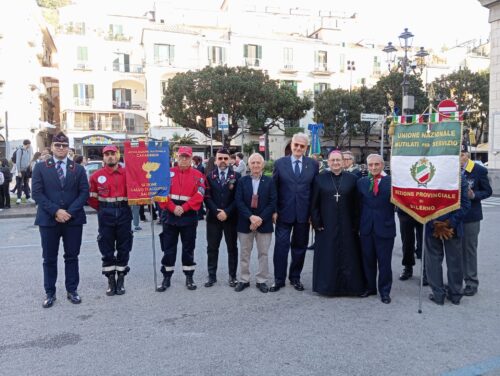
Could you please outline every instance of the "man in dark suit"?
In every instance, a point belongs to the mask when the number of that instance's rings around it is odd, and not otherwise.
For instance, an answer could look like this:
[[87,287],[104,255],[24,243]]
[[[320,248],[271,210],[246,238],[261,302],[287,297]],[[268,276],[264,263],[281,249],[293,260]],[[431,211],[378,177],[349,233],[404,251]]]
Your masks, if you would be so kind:
[[378,267],[378,290],[382,302],[388,305],[391,301],[390,294],[392,283],[392,272],[391,265],[392,253],[396,231],[394,205],[390,202],[391,190],[391,178],[383,172],[384,164],[383,158],[377,154],[372,154],[367,157],[369,175],[358,180],[357,185],[360,198],[361,217],[360,222],[360,233],[362,252],[363,266],[367,283],[367,290],[362,296],[376,295],[377,291],[377,265]]
[[466,145],[463,145],[460,160],[464,173],[464,177],[467,183],[467,195],[471,202],[471,207],[465,216],[463,221],[464,233],[462,239],[463,272],[464,276],[465,288],[463,292],[464,296],[474,296],[477,292],[479,283],[477,273],[477,254],[478,238],[480,230],[480,222],[483,218],[481,201],[492,195],[492,190],[488,178],[488,170],[484,167],[470,160]]
[[46,297],[42,307],[47,308],[52,306],[56,299],[57,261],[60,239],[63,238],[65,270],[65,284],[68,299],[71,303],[78,304],[82,302],[77,290],[79,282],[79,270],[78,259],[82,238],[82,228],[86,221],[86,216],[83,208],[89,196],[89,188],[86,173],[83,167],[68,159],[69,141],[66,135],[59,133],[53,137],[51,148],[54,156],[43,163],[37,164],[33,172],[32,189],[33,197],[38,206],[35,224],[39,226],[43,253],[44,284]]
[[245,176],[240,179],[236,192],[235,199],[238,211],[238,221],[237,230],[240,243],[240,280],[235,288],[235,292],[240,292],[249,286],[250,274],[249,266],[250,262],[250,258],[254,240],[257,246],[259,267],[256,277],[256,286],[261,292],[266,293],[270,290],[267,285],[268,273],[268,252],[272,239],[273,225],[272,216],[276,209],[276,190],[274,182],[271,178],[262,174],[264,166],[264,159],[260,154],[254,153],[249,157],[248,162],[250,168],[251,174]]
[[274,255],[273,260],[275,281],[270,290],[274,293],[284,287],[287,274],[288,254],[291,248],[291,262],[288,276],[291,284],[297,291],[303,291],[304,287],[300,279],[308,243],[310,210],[312,186],[314,179],[319,174],[319,164],[311,158],[304,156],[308,143],[308,136],[303,133],[297,133],[292,138],[291,145],[292,155],[280,158],[274,163],[273,177],[278,193],[278,198]]
[[216,283],[216,279],[219,249],[223,233],[225,238],[228,254],[229,286],[234,288],[237,282],[236,277],[237,264],[238,260],[237,233],[236,227],[237,223],[237,212],[234,198],[240,174],[235,172],[229,165],[229,153],[227,149],[222,148],[217,151],[216,156],[215,163],[217,167],[211,173],[207,175],[207,189],[205,193],[205,204],[207,208],[206,226],[207,240],[208,274],[208,280],[205,284],[205,287],[211,287]]

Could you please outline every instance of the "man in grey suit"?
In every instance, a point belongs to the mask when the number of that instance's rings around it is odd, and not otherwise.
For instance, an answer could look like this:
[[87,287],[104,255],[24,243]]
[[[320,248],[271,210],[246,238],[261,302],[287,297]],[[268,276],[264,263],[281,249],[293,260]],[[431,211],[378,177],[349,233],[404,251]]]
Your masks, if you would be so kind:
[[300,280],[301,273],[303,266],[308,242],[310,209],[312,186],[314,179],[319,174],[319,164],[309,157],[304,156],[309,140],[307,135],[303,133],[297,133],[292,138],[291,147],[292,155],[283,157],[277,160],[274,165],[273,176],[278,194],[278,200],[276,220],[274,257],[273,258],[275,282],[271,287],[270,291],[275,292],[284,287],[287,274],[288,254],[291,248],[291,262],[288,275],[291,284],[297,291],[303,291],[304,287]]

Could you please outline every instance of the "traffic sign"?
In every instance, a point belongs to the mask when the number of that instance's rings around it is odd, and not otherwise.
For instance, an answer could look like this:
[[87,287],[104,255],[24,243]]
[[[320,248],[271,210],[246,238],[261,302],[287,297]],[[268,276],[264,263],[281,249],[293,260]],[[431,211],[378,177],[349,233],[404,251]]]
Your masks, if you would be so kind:
[[368,121],[373,122],[382,121],[384,117],[384,115],[377,114],[371,113],[361,113],[360,120],[363,121]]
[[224,131],[228,130],[229,126],[228,118],[228,114],[218,114],[218,130],[220,131]]
[[453,101],[448,99],[444,100],[442,100],[438,105],[438,111],[442,113],[454,112],[458,110],[457,104]]

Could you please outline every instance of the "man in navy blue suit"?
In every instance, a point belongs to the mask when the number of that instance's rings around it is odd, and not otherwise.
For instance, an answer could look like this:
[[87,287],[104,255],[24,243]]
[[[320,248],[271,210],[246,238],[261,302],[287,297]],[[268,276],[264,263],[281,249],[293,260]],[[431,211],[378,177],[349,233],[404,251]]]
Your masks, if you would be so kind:
[[224,234],[228,255],[229,286],[235,288],[237,283],[236,276],[238,259],[237,236],[237,212],[235,200],[235,194],[240,175],[229,166],[229,153],[227,149],[222,148],[217,151],[215,161],[216,167],[207,176],[207,189],[205,193],[205,203],[207,210],[206,222],[207,244],[208,281],[205,283],[205,287],[212,287],[217,281],[216,276],[220,243]]
[[291,248],[291,262],[288,275],[291,284],[297,291],[303,291],[304,287],[300,279],[308,243],[309,230],[310,208],[313,181],[319,172],[319,164],[311,158],[304,156],[308,143],[308,136],[303,133],[297,133],[292,137],[291,146],[292,155],[280,158],[274,163],[273,177],[278,193],[278,200],[276,222],[275,244],[273,261],[275,282],[269,290],[275,292],[284,287],[287,274],[288,254]]
[[33,171],[32,186],[32,195],[38,206],[35,224],[39,226],[43,255],[44,286],[47,297],[43,303],[43,308],[50,308],[56,299],[57,261],[60,240],[62,237],[64,248],[65,276],[65,284],[68,300],[75,305],[81,303],[81,299],[77,291],[79,280],[79,272],[78,257],[80,250],[83,226],[86,222],[86,216],[83,208],[89,196],[89,188],[86,173],[83,167],[75,163],[67,157],[69,149],[69,141],[66,135],[59,133],[53,137],[51,148],[54,156],[43,163],[38,163]]
[[492,190],[488,178],[488,170],[484,167],[470,160],[466,145],[463,145],[460,160],[464,173],[464,177],[467,183],[467,193],[468,197],[471,201],[471,207],[465,216],[463,221],[464,233],[462,239],[462,250],[463,270],[465,286],[463,293],[466,296],[474,296],[477,292],[479,283],[477,273],[477,254],[478,238],[480,230],[480,222],[483,218],[481,200],[488,198],[492,195]]
[[357,185],[360,198],[361,217],[360,222],[360,233],[362,252],[363,266],[367,283],[367,290],[362,296],[376,295],[377,291],[376,279],[378,265],[378,290],[382,302],[388,305],[391,301],[390,294],[392,283],[392,270],[391,265],[392,253],[396,231],[394,205],[390,202],[391,190],[391,178],[383,172],[384,164],[383,158],[377,154],[372,154],[367,157],[369,175],[358,180]]

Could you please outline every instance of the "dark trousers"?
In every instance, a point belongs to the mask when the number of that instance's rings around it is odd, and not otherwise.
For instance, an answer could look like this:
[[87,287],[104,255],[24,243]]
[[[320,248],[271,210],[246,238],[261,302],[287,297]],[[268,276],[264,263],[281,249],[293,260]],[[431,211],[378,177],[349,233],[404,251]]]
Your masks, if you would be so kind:
[[[448,240],[435,239],[432,235],[426,235],[425,240],[426,249],[425,256],[425,260],[427,280],[435,296],[439,300],[444,299],[446,292],[453,299],[460,299],[462,295],[463,272],[462,265],[462,239],[455,236]],[[448,292],[444,286],[442,264],[444,256],[446,256]]]
[[477,290],[479,282],[478,280],[477,263],[477,256],[478,238],[480,230],[480,221],[464,223],[464,233],[462,239],[462,260],[464,279],[465,285]]
[[77,291],[79,280],[79,273],[78,256],[80,252],[80,248],[82,239],[82,233],[83,225],[70,226],[66,224],[62,224],[58,223],[55,227],[41,226],[39,228],[42,248],[44,279],[44,285],[45,291],[48,295],[52,295],[56,293],[57,270],[57,262],[60,239],[62,238],[64,250],[65,276],[65,287],[68,292],[73,292]]
[[107,276],[116,272],[126,274],[129,270],[128,264],[130,251],[131,251],[133,242],[133,234],[131,228],[131,222],[132,216],[130,206],[124,206],[115,208],[109,207],[103,207],[99,208],[98,217],[98,244],[102,257],[102,274]]
[[10,181],[5,181],[4,184],[0,185],[0,208],[9,208],[10,206],[10,194],[9,189]]
[[[415,252],[419,258],[422,253],[423,229],[423,225],[418,222],[410,216],[406,214],[397,212],[400,224],[400,231],[402,242],[402,250],[403,254],[402,265],[406,267],[411,267],[415,265]],[[417,245],[415,250],[415,236]]]
[[[140,221],[146,221],[144,205],[140,205],[139,210]],[[152,207],[152,220],[157,220],[157,214],[155,208],[156,207]],[[149,210],[150,206],[148,205],[147,207],[149,212]]]
[[238,261],[237,234],[237,227],[235,222],[225,221],[224,222],[218,221],[214,222],[208,220],[206,224],[207,240],[208,275],[216,278],[218,261],[219,249],[222,238],[222,235],[224,235],[228,253],[228,264],[229,276],[232,278],[236,278],[237,265]]
[[181,238],[182,248],[182,259],[183,271],[185,275],[193,275],[196,263],[194,261],[194,252],[196,239],[197,221],[194,225],[178,226],[163,223],[163,232],[159,235],[161,247],[164,255],[161,261],[162,265],[161,270],[164,276],[170,276],[173,274],[177,253],[177,246],[179,234]]
[[363,260],[363,267],[367,283],[367,290],[372,291],[377,291],[377,266],[378,268],[378,289],[380,296],[386,296],[390,295],[392,284],[392,270],[391,266],[392,252],[394,244],[394,238],[382,238],[372,234],[370,235],[361,235],[362,256]]
[[29,200],[31,191],[29,185],[29,177],[26,171],[23,171],[21,177],[17,176],[16,178],[17,190],[17,198],[21,200],[22,192],[24,192],[27,200],[28,198]]
[[299,280],[303,266],[308,243],[309,231],[309,223],[284,223],[278,220],[275,230],[275,243],[273,259],[275,280],[278,282],[284,282],[286,279],[286,273],[288,261],[288,253],[291,248],[291,262],[289,270],[289,281]]

